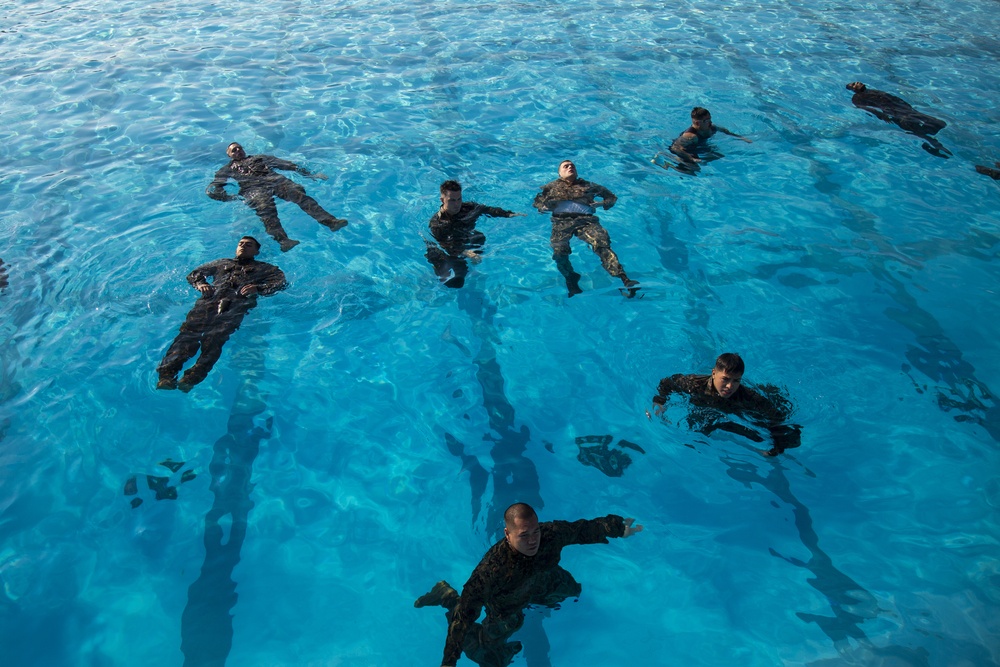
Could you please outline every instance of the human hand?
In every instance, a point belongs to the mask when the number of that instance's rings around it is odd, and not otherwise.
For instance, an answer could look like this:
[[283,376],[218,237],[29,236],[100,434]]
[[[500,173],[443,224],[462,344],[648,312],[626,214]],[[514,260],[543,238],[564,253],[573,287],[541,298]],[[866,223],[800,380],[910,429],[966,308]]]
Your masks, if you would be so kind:
[[520,213],[513,213],[507,217],[526,217],[527,215],[528,214]]
[[239,291],[240,295],[245,297],[257,294],[258,290],[256,286],[252,284],[248,284],[243,286]]
[[214,291],[213,287],[209,283],[204,282],[194,284],[194,288],[203,294],[210,295]]
[[749,144],[754,142],[751,140],[745,137],[740,137],[741,140]]
[[624,539],[644,530],[644,527],[641,525],[636,525],[633,527],[635,520],[634,518],[628,518],[624,519],[625,529],[623,535]]
[[475,264],[481,263],[482,259],[481,255],[472,250],[466,250],[461,254],[465,257],[471,261]]

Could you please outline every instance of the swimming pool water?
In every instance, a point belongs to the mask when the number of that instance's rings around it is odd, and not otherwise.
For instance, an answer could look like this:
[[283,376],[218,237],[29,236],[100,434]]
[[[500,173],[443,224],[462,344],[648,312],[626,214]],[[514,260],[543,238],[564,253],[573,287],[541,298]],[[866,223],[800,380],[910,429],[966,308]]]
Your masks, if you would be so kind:
[[[538,2],[189,3],[44,0],[0,7],[4,94],[0,99],[0,254],[10,283],[0,291],[0,665],[438,665],[446,631],[443,613],[411,606],[439,578],[460,586],[498,533],[502,509],[518,499],[536,504],[543,520],[619,514],[636,517],[647,531],[629,540],[565,549],[563,563],[583,585],[583,596],[554,612],[530,612],[515,665],[994,665],[1000,663],[999,410],[997,184],[972,170],[998,159],[1000,16],[994,2],[762,3]],[[278,203],[283,224],[303,244],[283,255],[268,238],[259,259],[280,265],[292,284],[249,314],[207,381],[189,394],[155,391],[155,367],[196,296],[183,279],[195,265],[231,254],[240,234],[267,238],[249,207],[209,200],[203,193],[231,141],[323,171],[329,181],[301,181],[320,203],[352,224],[333,235],[290,204]],[[688,431],[683,401],[672,401],[668,423],[643,416],[660,377],[704,371],[726,349],[743,354],[751,381],[781,385],[794,402],[804,444],[777,460],[763,459],[744,438]],[[572,260],[586,292],[569,300],[548,248],[549,219],[529,207],[564,157],[620,198],[602,217],[624,267],[643,284],[642,299],[624,300],[591,251],[575,240]],[[440,287],[423,255],[426,226],[445,178],[462,180],[466,199],[528,213],[526,218],[480,219],[489,243],[460,292]],[[895,94],[949,123],[937,136],[955,155],[946,161],[920,150],[920,140],[853,107],[844,85],[856,79]],[[711,108],[715,121],[754,140],[714,139],[724,157],[690,178],[651,164],[684,128],[693,105]],[[575,437],[606,434],[641,446],[620,478],[580,464]]]

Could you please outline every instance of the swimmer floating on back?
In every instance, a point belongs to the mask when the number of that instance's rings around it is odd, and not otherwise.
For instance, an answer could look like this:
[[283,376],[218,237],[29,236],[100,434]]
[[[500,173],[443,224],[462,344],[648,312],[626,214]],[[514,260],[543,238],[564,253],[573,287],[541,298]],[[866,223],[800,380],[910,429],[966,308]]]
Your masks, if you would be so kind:
[[933,136],[947,125],[944,121],[917,111],[908,103],[900,98],[885,92],[869,88],[862,82],[851,82],[845,87],[855,93],[851,102],[857,107],[866,111],[886,122],[895,124],[910,133],[926,140],[920,147],[933,155],[947,159],[952,154]]

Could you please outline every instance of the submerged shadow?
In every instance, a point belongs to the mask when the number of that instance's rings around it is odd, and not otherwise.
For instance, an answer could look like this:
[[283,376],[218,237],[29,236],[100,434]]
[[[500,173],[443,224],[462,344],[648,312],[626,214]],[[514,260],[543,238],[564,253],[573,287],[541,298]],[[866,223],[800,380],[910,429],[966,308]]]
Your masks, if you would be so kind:
[[906,665],[914,667],[927,667],[928,653],[923,649],[892,645],[884,647],[875,646],[862,628],[862,624],[877,617],[880,612],[876,598],[860,584],[838,569],[829,555],[822,549],[809,509],[792,491],[783,462],[780,458],[769,461],[766,474],[761,474],[758,464],[723,456],[721,460],[726,466],[728,476],[748,487],[757,484],[773,493],[778,499],[792,509],[795,526],[801,542],[811,555],[808,561],[784,555],[772,548],[770,554],[790,564],[809,571],[813,576],[807,579],[808,583],[826,599],[832,612],[831,616],[796,611],[796,616],[808,623],[815,623],[825,635],[829,637],[840,656],[850,664],[867,665]]
[[[525,455],[530,437],[529,429],[523,425],[517,428],[514,408],[505,394],[502,370],[496,358],[496,333],[493,321],[497,309],[477,287],[475,276],[458,292],[457,305],[469,317],[480,346],[472,359],[477,368],[476,377],[482,391],[483,407],[487,414],[490,431],[482,436],[493,444],[490,451],[493,464],[492,470],[486,471],[475,456],[467,454],[461,442],[452,433],[444,433],[448,450],[462,461],[462,468],[471,474],[473,524],[480,518],[485,504],[485,522],[491,540],[501,539],[503,528],[503,514],[507,507],[516,502],[526,502],[540,512],[544,504],[540,491],[540,483],[534,463]],[[517,636],[524,638],[524,657],[530,667],[549,667],[551,663],[549,656],[550,644],[542,626],[542,615],[529,612]],[[492,498],[486,498],[490,480],[493,488]]]
[[264,370],[262,346],[247,347],[234,356],[234,364],[242,369],[243,378],[236,394],[227,425],[227,432],[215,442],[209,470],[211,477],[210,488],[215,500],[206,516],[204,537],[205,557],[198,579],[189,587],[188,600],[181,617],[181,646],[185,667],[223,667],[231,651],[233,635],[233,610],[238,598],[233,572],[240,560],[241,549],[246,536],[248,516],[254,505],[251,496],[253,485],[251,481],[253,465],[259,451],[261,441],[270,437],[272,419],[268,418],[264,427],[255,425],[255,418],[267,409],[255,383]]

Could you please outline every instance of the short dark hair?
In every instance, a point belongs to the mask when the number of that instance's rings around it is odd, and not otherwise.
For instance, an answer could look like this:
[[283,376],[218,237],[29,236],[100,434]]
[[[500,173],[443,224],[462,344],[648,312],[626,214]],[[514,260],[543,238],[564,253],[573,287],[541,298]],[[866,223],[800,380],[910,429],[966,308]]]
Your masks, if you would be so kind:
[[742,375],[745,370],[745,364],[739,354],[735,353],[722,353],[717,359],[714,368],[720,371]]
[[706,108],[700,107],[694,107],[691,112],[691,118],[701,120],[707,118],[711,116],[710,112]]
[[531,506],[525,503],[515,503],[508,507],[504,514],[505,527],[509,529],[514,527],[515,521],[519,519],[528,519],[533,518],[537,519],[537,514]]
[[251,236],[247,235],[241,237],[241,241],[245,239],[252,241],[253,241],[256,246],[258,250],[262,247],[260,242],[255,238]]
[[440,193],[443,194],[450,191],[456,191],[461,192],[462,188],[461,184],[457,181],[453,180],[446,180],[441,184],[440,189]]

